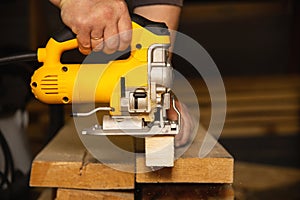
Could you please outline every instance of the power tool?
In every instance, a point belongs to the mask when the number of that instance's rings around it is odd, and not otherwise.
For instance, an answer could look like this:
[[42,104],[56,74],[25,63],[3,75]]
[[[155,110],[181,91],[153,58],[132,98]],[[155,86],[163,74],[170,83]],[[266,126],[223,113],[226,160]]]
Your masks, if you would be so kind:
[[[78,46],[77,40],[70,31],[65,31],[58,37],[54,37],[49,40],[45,48],[39,48],[37,52],[37,60],[44,64],[35,71],[32,77],[30,86],[35,97],[42,102],[49,104],[80,104],[92,102],[97,103],[106,103],[110,106],[99,107],[87,112],[81,112],[73,111],[73,117],[84,117],[92,114],[98,111],[109,111],[107,115],[104,115],[102,123],[96,124],[92,127],[87,127],[81,131],[81,134],[102,135],[123,135],[127,134],[148,137],[155,135],[164,135],[175,136],[180,131],[180,113],[176,107],[175,98],[171,91],[172,79],[172,68],[168,59],[170,43],[170,34],[167,27],[164,23],[156,22],[151,21],[138,15],[132,15],[132,37],[130,54],[127,59],[109,61],[108,63],[102,64],[97,63],[67,64],[61,63],[61,57],[63,53],[69,50],[76,49]],[[167,110],[174,109],[177,114],[177,120],[169,120],[167,116]],[[91,80],[93,76],[96,81],[96,85],[91,85]]]

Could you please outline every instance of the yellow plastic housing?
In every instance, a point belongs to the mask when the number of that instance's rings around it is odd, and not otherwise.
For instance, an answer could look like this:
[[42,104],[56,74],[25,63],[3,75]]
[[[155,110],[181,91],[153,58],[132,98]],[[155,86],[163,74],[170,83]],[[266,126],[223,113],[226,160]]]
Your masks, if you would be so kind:
[[131,55],[125,60],[118,60],[112,61],[106,64],[62,64],[60,60],[63,52],[74,49],[78,47],[77,39],[73,39],[63,42],[58,42],[51,38],[48,42],[45,48],[38,49],[38,61],[43,63],[43,66],[36,70],[32,77],[31,84],[32,91],[36,98],[41,101],[48,104],[89,103],[87,102],[104,103],[110,103],[111,106],[119,110],[120,96],[120,78],[125,77],[126,83],[126,87],[138,87],[143,86],[147,87],[148,79],[147,52],[149,47],[153,44],[170,44],[170,39],[168,35],[158,35],[142,27],[136,23],[132,22],[133,31],[131,45]]

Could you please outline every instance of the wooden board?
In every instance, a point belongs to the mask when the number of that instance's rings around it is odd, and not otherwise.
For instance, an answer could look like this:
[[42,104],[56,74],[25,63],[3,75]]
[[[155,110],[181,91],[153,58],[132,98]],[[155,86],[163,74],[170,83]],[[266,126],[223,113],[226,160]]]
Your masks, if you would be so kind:
[[[32,164],[30,182],[30,186],[47,187],[79,188],[82,189],[133,189],[135,181],[134,178],[134,174],[118,171],[107,166],[99,162],[90,155],[82,144],[77,134],[72,119],[45,148],[37,155]],[[134,169],[134,165],[123,165],[129,169]]]
[[300,195],[299,191],[300,181],[300,169],[296,168],[286,167],[254,163],[240,162],[235,163],[235,179],[233,185],[236,199],[299,199]]
[[210,153],[206,156],[202,158],[199,157],[199,153],[202,142],[206,132],[203,127],[200,127],[195,139],[186,152],[179,158],[174,162],[174,167],[170,168],[164,168],[156,171],[152,171],[151,172],[151,168],[146,167],[144,157],[138,157],[136,160],[136,167],[138,171],[150,171],[146,173],[136,173],[136,181],[139,183],[233,183],[233,172],[234,160],[230,154],[217,142],[214,147]]
[[[34,160],[32,166],[30,181],[30,186],[47,187],[58,187],[84,189],[134,189],[135,177],[137,182],[173,182],[196,183],[231,183],[233,179],[233,159],[230,155],[220,144],[216,144],[213,150],[206,158],[198,158],[199,149],[203,140],[205,131],[202,127],[193,143],[183,156],[176,161],[174,168],[166,168],[152,173],[140,174],[135,175],[131,173],[122,172],[111,168],[99,162],[88,154],[82,144],[74,128],[74,125],[71,120],[58,134],[37,156]],[[137,158],[137,170],[140,171],[146,168],[144,158]],[[126,166],[132,168],[135,166]]]
[[[269,76],[247,77],[224,77],[224,83],[226,91],[226,103],[227,105],[225,125],[222,133],[222,137],[244,137],[275,134],[273,135],[279,135],[294,134],[300,131],[300,75],[287,75],[283,76]],[[210,122],[215,125],[220,123],[217,118],[211,122],[211,99],[206,86],[202,80],[195,79],[191,81],[198,98],[200,113],[200,122],[207,128]],[[176,91],[180,91],[181,96],[188,96],[189,91],[185,90],[184,85],[179,85]],[[193,103],[191,98],[184,99],[186,104]],[[223,99],[220,97],[213,99],[217,102],[221,102]],[[223,112],[222,110],[215,106],[216,112]]]
[[234,192],[233,187],[229,184],[143,184],[141,186],[140,193],[138,199],[149,200],[157,199],[162,200],[180,199],[185,200],[201,200],[206,199],[229,200],[234,200]]
[[86,190],[66,189],[58,189],[57,192],[56,200],[83,200],[81,199],[88,200],[99,200],[103,199],[116,200],[134,200],[134,192],[132,191],[96,191]]
[[146,137],[145,140],[145,150],[146,166],[150,167],[154,167],[158,166],[163,167],[173,167],[174,165],[174,136],[155,136],[151,137]]

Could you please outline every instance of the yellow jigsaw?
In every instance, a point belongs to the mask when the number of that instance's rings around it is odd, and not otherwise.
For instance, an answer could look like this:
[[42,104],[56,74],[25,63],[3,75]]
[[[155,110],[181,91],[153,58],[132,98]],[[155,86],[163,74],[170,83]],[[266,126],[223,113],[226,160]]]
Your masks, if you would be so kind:
[[[170,33],[164,23],[153,22],[138,15],[132,15],[132,31],[131,52],[128,58],[121,60],[114,60],[104,64],[65,64],[61,63],[61,57],[64,52],[78,47],[77,39],[73,38],[64,41],[60,41],[53,38],[49,40],[45,48],[40,48],[37,53],[38,61],[43,63],[42,67],[36,70],[32,76],[31,85],[32,91],[37,99],[48,104],[76,104],[93,102],[96,103],[106,103],[110,105],[106,107],[98,107],[88,112],[73,112],[73,117],[84,117],[92,114],[98,111],[109,111],[109,114],[104,116],[102,124],[82,130],[82,134],[101,135],[125,135],[124,131],[133,135],[150,136],[154,133],[160,135],[175,135],[179,132],[180,126],[180,114],[177,110],[171,90],[172,78],[172,68],[168,61],[168,51],[170,44]],[[178,116],[178,120],[172,121],[167,118],[167,110],[174,109]],[[92,80],[94,76],[95,81]]]

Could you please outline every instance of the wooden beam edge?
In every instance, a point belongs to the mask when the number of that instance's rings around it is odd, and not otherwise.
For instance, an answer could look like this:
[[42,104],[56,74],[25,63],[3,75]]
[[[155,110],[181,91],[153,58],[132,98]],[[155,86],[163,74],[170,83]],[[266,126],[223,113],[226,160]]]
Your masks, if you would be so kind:
[[118,200],[134,200],[134,191],[97,191],[85,190],[69,189],[65,189],[59,188],[57,191],[56,200],[70,200],[83,199],[83,198],[86,200],[103,199]]
[[41,161],[35,160],[32,164],[29,186],[34,187],[59,187],[75,189],[95,189],[99,190],[120,189],[134,189],[135,183],[135,177],[133,173],[119,171],[111,168],[103,164],[99,163],[90,163],[84,166],[83,167],[81,162],[51,162]]
[[233,183],[234,171],[234,160],[231,156],[226,158],[180,158],[176,160],[173,168],[164,168],[156,171],[152,171],[144,165],[144,158],[137,158],[137,169],[141,171],[146,170],[151,171],[146,173],[140,173],[136,174],[136,182],[139,183],[229,183],[229,184]]

